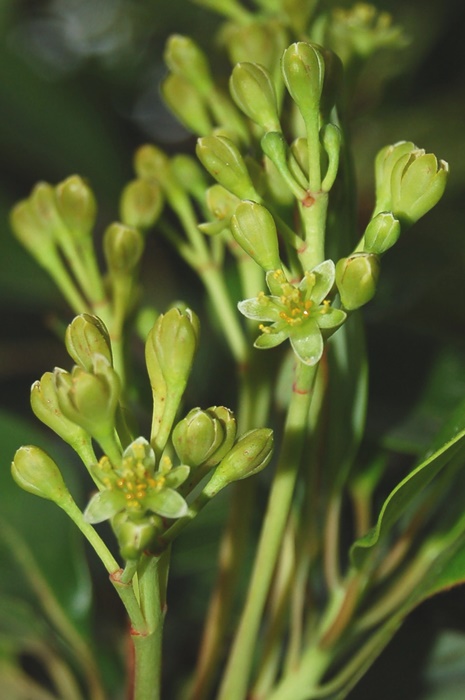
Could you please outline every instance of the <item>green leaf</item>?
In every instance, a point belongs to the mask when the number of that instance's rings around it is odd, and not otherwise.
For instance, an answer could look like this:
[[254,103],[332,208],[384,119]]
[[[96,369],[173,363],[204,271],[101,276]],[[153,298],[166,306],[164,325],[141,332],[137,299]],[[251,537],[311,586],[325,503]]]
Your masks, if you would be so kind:
[[362,538],[356,541],[351,549],[351,557],[353,564],[357,567],[361,567],[372,551],[381,541],[406,510],[412,501],[434,478],[447,465],[463,446],[465,434],[465,402],[462,402],[451,418],[435,440],[423,459],[391,492],[383,504],[376,526]]

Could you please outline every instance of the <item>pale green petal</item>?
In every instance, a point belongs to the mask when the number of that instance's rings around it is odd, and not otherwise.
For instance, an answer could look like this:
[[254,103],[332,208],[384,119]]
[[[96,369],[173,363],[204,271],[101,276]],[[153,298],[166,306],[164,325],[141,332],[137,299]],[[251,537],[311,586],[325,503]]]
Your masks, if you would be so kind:
[[238,308],[240,312],[248,318],[259,321],[263,321],[274,322],[280,319],[279,315],[283,308],[281,303],[279,297],[269,296],[264,296],[244,300],[238,303]]
[[261,349],[267,349],[275,347],[285,341],[289,336],[289,330],[288,329],[275,333],[263,333],[258,337],[254,343],[254,347]]
[[190,471],[190,467],[187,465],[181,465],[172,469],[164,475],[166,480],[166,485],[171,488],[176,489],[185,482],[189,475]]
[[340,309],[333,308],[328,306],[327,309],[322,308],[322,310],[315,313],[313,317],[318,325],[322,329],[330,329],[335,328],[341,325],[345,320],[347,316],[345,312]]
[[[311,271],[315,276],[315,282],[313,288],[310,293],[310,298],[316,305],[320,305],[322,302],[328,295],[334,285],[335,277],[335,266],[333,260],[326,260],[321,263]],[[305,277],[304,279],[301,284],[305,284]]]
[[143,500],[143,504],[146,509],[163,517],[172,518],[179,518],[186,515],[188,508],[187,504],[183,497],[176,491],[170,488],[166,488],[158,492],[149,492]]
[[312,327],[305,323],[305,327],[297,332],[293,331],[290,337],[291,346],[296,354],[303,363],[311,366],[316,364],[321,358],[323,351],[323,340],[320,331],[316,325]]
[[109,489],[95,494],[91,499],[84,512],[84,519],[89,523],[94,524],[99,523],[112,517],[125,508],[126,500],[122,491],[112,490]]
[[123,460],[131,459],[131,462],[141,462],[145,468],[152,472],[155,466],[155,454],[153,449],[145,437],[139,437],[130,443],[123,453]]

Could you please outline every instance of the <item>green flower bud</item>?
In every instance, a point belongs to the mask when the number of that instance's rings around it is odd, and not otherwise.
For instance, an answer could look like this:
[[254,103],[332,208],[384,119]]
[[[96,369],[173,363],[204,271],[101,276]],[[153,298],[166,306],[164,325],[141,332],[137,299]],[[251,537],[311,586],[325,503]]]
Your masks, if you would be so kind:
[[61,183],[55,187],[55,197],[57,209],[60,217],[69,231],[74,235],[81,237],[87,237],[91,235],[95,222],[97,211],[96,201],[92,191],[80,176],[74,175],[69,177]]
[[55,241],[52,233],[48,230],[38,221],[28,200],[23,200],[15,205],[10,214],[10,223],[14,234],[17,239],[39,263],[46,269],[52,264],[56,257]]
[[34,495],[53,501],[59,505],[64,502],[70,500],[71,496],[63,480],[60,470],[54,461],[42,450],[35,446],[23,446],[16,451],[11,467],[12,476],[18,486]]
[[145,350],[146,363],[153,394],[152,444],[158,455],[165,446],[181,399],[184,392],[191,369],[198,342],[199,326],[198,318],[189,308],[182,312],[175,308],[159,316],[147,338]]
[[260,126],[266,131],[281,131],[278,113],[276,94],[271,77],[266,69],[261,65],[257,63],[241,62],[234,67],[230,80],[230,92],[237,105],[249,118]]
[[393,170],[397,162],[406,155],[411,153],[416,150],[416,146],[412,142],[400,141],[395,144],[387,146],[380,150],[375,159],[376,204],[374,214],[384,211],[392,211],[392,206],[391,179]]
[[247,199],[256,200],[258,197],[243,158],[235,144],[228,138],[221,136],[209,136],[198,139],[196,152],[199,159],[208,172],[224,187],[229,191],[241,199]]
[[263,206],[254,202],[245,201],[239,205],[231,219],[230,225],[232,234],[235,240],[252,259],[266,271],[279,269],[281,267],[276,226],[271,213]]
[[65,343],[68,353],[75,362],[88,372],[92,372],[94,363],[94,359],[97,354],[105,357],[110,365],[112,364],[112,354],[110,337],[104,324],[98,317],[87,314],[80,314],[68,325],[65,336]]
[[112,518],[112,526],[118,541],[121,556],[125,560],[137,560],[144,551],[149,549],[161,527],[156,525],[155,526],[153,517],[145,517],[140,521],[133,521],[126,512],[120,512]]
[[236,438],[237,428],[237,423],[233,413],[230,409],[222,406],[216,406],[208,409],[208,412],[216,417],[222,424],[225,436],[223,442],[209,458],[206,463],[207,466],[215,466],[225,457],[232,447]]
[[156,181],[139,178],[128,183],[122,193],[120,203],[120,211],[122,223],[128,226],[143,230],[149,229],[155,224],[159,217],[163,206],[163,197],[160,185]]
[[177,154],[170,160],[171,170],[175,179],[182,189],[192,195],[203,205],[205,201],[205,192],[208,186],[207,178],[205,172],[196,159],[190,156],[183,154]]
[[244,61],[250,61],[259,63],[272,73],[279,67],[279,61],[283,51],[289,42],[286,29],[281,21],[274,18],[268,18],[262,21],[255,17],[253,22],[248,21],[237,23],[230,23],[223,27],[221,37],[227,47],[231,63],[235,64]]
[[147,144],[138,148],[135,153],[134,160],[134,167],[136,174],[139,178],[151,180],[161,181],[169,167],[169,158],[162,150],[151,144]]
[[423,149],[416,149],[409,154],[405,155],[397,161],[392,171],[391,181],[392,211],[402,224],[409,226],[413,224],[438,203],[444,192],[447,181],[449,169],[448,164],[442,160],[438,161],[435,155],[426,153]]
[[80,367],[74,367],[71,374],[59,370],[54,372],[59,406],[65,417],[80,426],[98,441],[114,433],[115,415],[121,392],[120,381],[117,374],[105,356],[95,355],[93,373],[87,372]]
[[340,129],[335,125],[331,123],[327,123],[322,129],[320,133],[322,144],[328,158],[328,166],[321,187],[322,191],[329,192],[335,181],[338,172],[342,135]]
[[177,34],[171,36],[168,40],[165,50],[164,57],[166,63],[171,72],[184,78],[198,89],[203,94],[212,88],[212,82],[208,62],[204,53],[190,37],[182,36]]
[[307,139],[304,137],[299,137],[292,142],[290,149],[291,156],[289,160],[289,168],[292,173],[299,181],[304,186],[306,186],[306,180],[302,180],[300,176],[300,171],[308,179],[309,167],[309,152]]
[[162,85],[162,91],[163,97],[167,105],[179,120],[187,129],[200,136],[209,134],[212,130],[213,126],[203,99],[196,88],[187,80],[182,75],[170,74],[165,80]]
[[[160,366],[163,377],[168,384],[185,383],[191,369],[198,342],[199,325],[196,315],[188,308],[183,314],[176,307],[159,316],[147,339],[146,350],[148,354],[148,360],[152,360]],[[148,367],[150,377],[150,367]]]
[[370,221],[364,233],[363,242],[363,248],[364,252],[380,255],[384,253],[396,243],[401,233],[401,227],[399,222],[391,212],[381,212]]
[[304,119],[310,114],[319,112],[325,72],[324,60],[320,49],[315,45],[303,42],[296,42],[286,49],[282,58],[282,70],[285,83],[288,90]]
[[336,266],[336,282],[343,306],[348,310],[354,310],[362,306],[371,300],[374,296],[379,275],[379,256],[368,253],[355,253],[347,258],[340,259]]
[[225,432],[221,423],[215,416],[208,411],[204,411],[199,408],[193,408],[186,417],[177,424],[172,433],[173,446],[181,462],[193,467],[199,466],[208,460],[211,455],[221,446],[225,438]]
[[[55,375],[51,372],[46,372],[38,381],[34,382],[31,388],[31,393],[30,400],[32,409],[37,418],[50,428],[74,449],[79,453],[83,448],[87,448],[91,443],[90,438],[86,431],[64,416],[60,408],[58,400],[55,382]],[[64,370],[55,369],[56,373]]]
[[32,190],[29,200],[33,214],[42,230],[46,231],[58,242],[68,235],[62,219],[58,211],[56,197],[56,192],[53,186],[45,182],[40,182]]
[[144,240],[141,233],[138,229],[119,223],[115,222],[108,227],[105,232],[103,242],[104,253],[110,273],[116,276],[121,275],[131,275],[139,262],[143,252],[144,244]]
[[273,451],[273,430],[263,428],[249,431],[240,438],[216,468],[206,488],[209,495],[213,496],[230,483],[247,478],[263,470],[270,461]]

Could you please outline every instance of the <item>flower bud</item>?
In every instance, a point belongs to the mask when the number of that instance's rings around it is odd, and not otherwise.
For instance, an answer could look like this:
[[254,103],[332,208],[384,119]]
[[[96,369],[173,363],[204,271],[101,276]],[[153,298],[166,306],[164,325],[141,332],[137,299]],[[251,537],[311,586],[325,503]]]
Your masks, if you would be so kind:
[[69,501],[71,497],[56,463],[41,449],[35,446],[23,446],[16,451],[11,467],[12,476],[18,486],[34,495],[53,501],[59,505],[65,501]]
[[119,223],[113,223],[105,231],[103,242],[104,253],[110,273],[116,275],[131,275],[139,262],[143,252],[144,244],[143,236],[138,229]]
[[278,115],[276,94],[271,77],[266,69],[261,65],[257,63],[241,62],[234,67],[230,80],[230,92],[237,105],[249,118],[260,126],[266,131],[280,131],[281,129]]
[[[163,377],[168,384],[182,383],[186,381],[191,369],[198,342],[199,326],[197,316],[188,308],[183,314],[176,307],[164,314],[160,315],[148,337],[146,345],[147,360],[160,366]],[[150,377],[151,367],[148,367]]]
[[182,76],[174,74],[170,74],[165,80],[162,85],[162,94],[165,101],[169,108],[179,120],[187,129],[200,136],[206,135],[212,131],[213,126],[203,99],[196,88],[187,80]]
[[266,271],[275,270],[281,267],[276,226],[271,213],[263,206],[254,202],[246,201],[240,203],[231,219],[230,226],[233,237],[246,253],[259,265]]
[[377,155],[375,161],[376,202],[374,214],[384,211],[392,211],[391,179],[394,166],[400,159],[416,150],[416,146],[411,142],[401,141],[391,145],[387,146],[380,150]]
[[43,267],[48,268],[53,262],[56,256],[55,241],[52,232],[47,230],[37,219],[33,211],[29,200],[23,200],[15,205],[10,214],[10,221],[11,227],[16,238]]
[[401,233],[401,227],[399,222],[391,212],[381,212],[374,217],[369,223],[364,233],[363,242],[363,248],[364,252],[380,255],[384,253],[396,243]]
[[222,30],[222,39],[226,45],[231,63],[235,64],[244,61],[250,61],[259,63],[272,73],[279,67],[279,61],[283,51],[289,42],[287,31],[280,19],[271,18],[269,19],[250,22],[247,18],[245,22],[226,24]]
[[182,312],[174,308],[159,316],[147,338],[145,349],[146,362],[153,395],[152,438],[152,443],[158,454],[164,448],[189,377],[198,342],[199,324],[197,316],[189,309]]
[[75,362],[88,372],[92,372],[94,364],[95,355],[100,355],[105,357],[110,365],[112,364],[112,354],[110,337],[104,324],[98,317],[87,314],[80,314],[68,325],[65,336],[65,343],[68,353]]
[[134,168],[137,176],[142,179],[155,180],[159,182],[163,179],[166,171],[169,167],[169,158],[162,150],[151,144],[145,144],[136,150],[134,158]]
[[184,154],[178,154],[173,156],[170,162],[172,173],[175,179],[182,189],[195,197],[203,205],[205,201],[205,192],[208,186],[206,174],[195,158]]
[[61,183],[55,187],[55,197],[57,209],[60,217],[68,230],[74,235],[81,237],[86,237],[91,235],[96,220],[97,207],[94,195],[92,191],[80,176],[74,175],[69,177]]
[[[32,409],[37,418],[51,429],[79,453],[82,448],[90,445],[90,438],[86,431],[64,416],[60,408],[58,400],[55,382],[55,375],[50,372],[46,372],[39,381],[34,382],[31,388],[31,393],[30,400]],[[56,369],[55,372],[65,371]]]
[[160,185],[154,180],[149,180],[139,178],[128,183],[122,193],[120,203],[120,211],[122,223],[127,226],[136,228],[144,231],[152,227],[158,219],[162,210],[163,204],[163,197]]
[[249,477],[259,472],[266,467],[271,458],[273,450],[273,430],[263,428],[249,431],[240,438],[216,468],[205,490],[210,497],[214,495],[230,483]]
[[447,181],[449,168],[447,163],[442,160],[438,161],[434,154],[428,154],[422,149],[416,149],[409,154],[405,155],[397,161],[392,171],[391,181],[392,211],[402,224],[409,226],[413,224],[437,204],[444,192]]
[[354,310],[362,306],[371,300],[375,294],[377,282],[379,275],[379,256],[368,253],[355,253],[350,256],[339,260],[336,266],[336,282],[343,306],[348,310]]
[[137,560],[144,551],[150,547],[154,540],[160,528],[155,525],[153,517],[145,517],[140,521],[132,521],[127,512],[120,512],[112,518],[112,526],[118,541],[121,556],[125,560]]
[[181,462],[193,467],[199,466],[208,460],[211,455],[220,447],[225,438],[225,433],[221,422],[213,415],[208,410],[204,411],[199,408],[195,408],[190,411],[185,418],[178,423],[174,429],[172,435],[173,446]]
[[335,181],[338,172],[342,135],[340,129],[335,125],[331,123],[327,123],[321,130],[320,135],[323,147],[328,157],[328,167],[321,186],[322,191],[329,192]]
[[169,38],[165,49],[164,58],[167,65],[171,72],[175,74],[183,77],[203,93],[211,89],[212,83],[208,62],[204,53],[190,37],[175,34]]
[[325,69],[324,59],[319,48],[315,45],[304,42],[296,42],[285,50],[282,59],[282,69],[285,85],[305,120],[309,114],[319,113],[321,95],[323,88]]
[[71,374],[60,371],[55,371],[55,380],[59,406],[65,416],[88,432],[97,441],[113,433],[115,424],[115,414],[119,401],[121,390],[120,381],[117,374],[110,364],[106,357],[97,354],[94,358],[94,368],[92,373],[86,371],[79,367],[74,367]]
[[247,199],[256,200],[258,196],[255,190],[244,160],[235,144],[228,138],[221,136],[206,136],[198,140],[196,150],[197,156],[206,169],[223,187],[241,199]]
[[58,211],[56,197],[56,192],[54,187],[48,183],[44,182],[36,184],[31,193],[29,200],[32,212],[40,227],[54,237],[57,242],[61,240],[70,233],[66,231],[64,223]]

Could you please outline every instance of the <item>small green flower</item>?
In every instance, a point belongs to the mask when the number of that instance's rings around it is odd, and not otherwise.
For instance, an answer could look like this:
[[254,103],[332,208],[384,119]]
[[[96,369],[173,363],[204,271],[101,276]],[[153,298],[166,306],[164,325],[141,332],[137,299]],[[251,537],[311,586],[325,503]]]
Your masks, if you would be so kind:
[[328,337],[344,322],[346,315],[344,311],[332,307],[328,296],[334,284],[335,268],[333,261],[327,259],[311,271],[307,271],[298,286],[291,284],[286,278],[282,270],[271,271],[267,275],[267,283],[272,295],[260,292],[256,298],[245,300],[239,303],[238,308],[247,317],[257,321],[268,322],[267,326],[260,324],[261,334],[254,343],[255,347],[263,349],[274,347],[289,339],[294,351],[301,361],[308,365],[315,365],[320,359],[323,353],[324,337]]
[[153,514],[169,518],[181,518],[187,511],[187,503],[176,490],[189,476],[189,466],[183,465],[173,468],[169,459],[163,459],[158,470],[155,472],[155,453],[146,439],[140,436],[130,444],[124,451],[120,467],[113,467],[107,457],[103,457],[95,469],[100,481],[104,484],[105,489],[95,494],[91,499],[84,513],[85,519],[91,523],[98,523],[111,518],[124,510],[135,523]]

